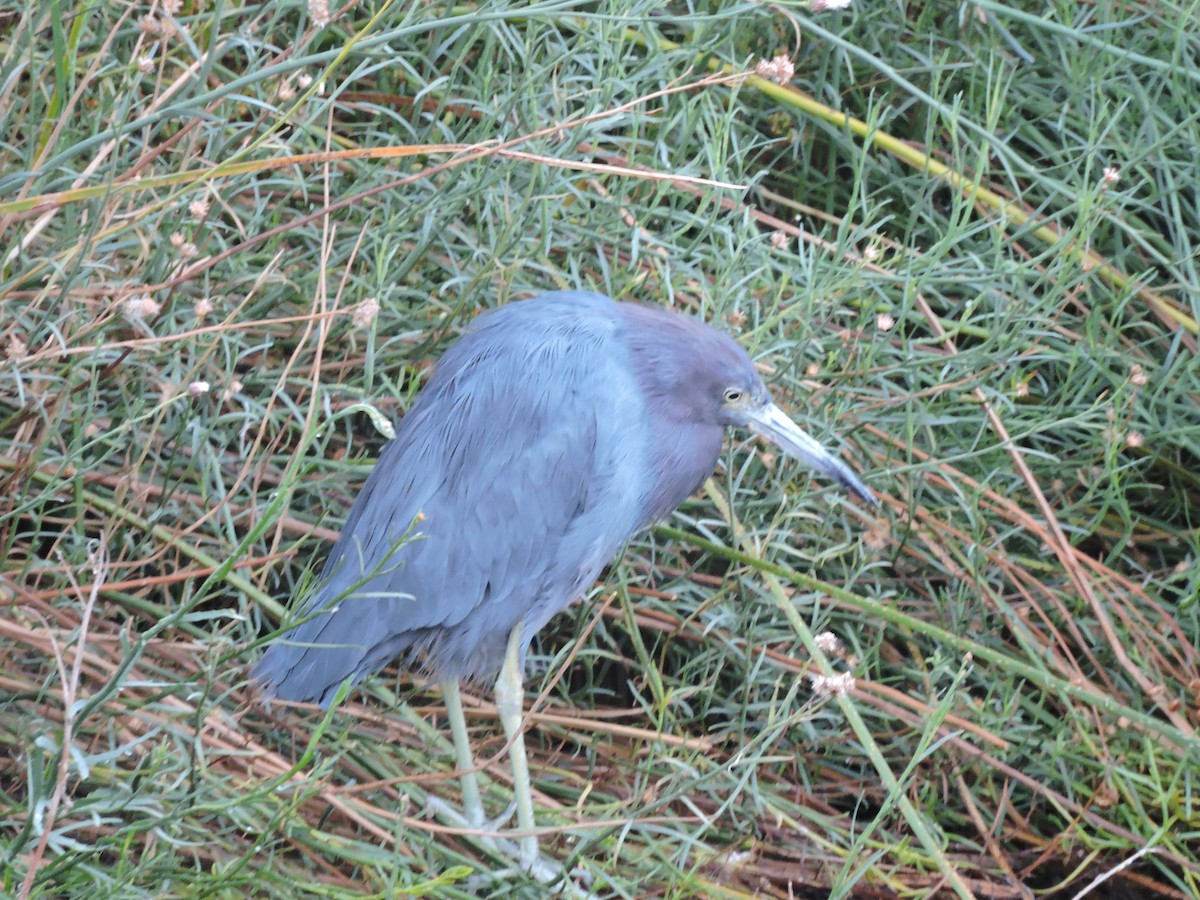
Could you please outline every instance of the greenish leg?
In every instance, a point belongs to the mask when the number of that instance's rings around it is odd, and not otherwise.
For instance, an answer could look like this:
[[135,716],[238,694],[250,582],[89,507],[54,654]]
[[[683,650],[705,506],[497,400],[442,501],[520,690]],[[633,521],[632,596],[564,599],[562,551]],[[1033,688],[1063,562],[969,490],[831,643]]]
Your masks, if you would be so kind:
[[520,646],[523,623],[519,622],[512,631],[509,638],[504,663],[495,686],[495,699],[501,723],[509,743],[509,752],[513,774],[518,826],[522,835],[519,839],[520,866],[527,872],[534,873],[545,866],[539,855],[537,836],[533,832],[535,827],[532,800],[532,792],[525,746],[521,729],[523,714],[523,674],[520,663]]
[[463,710],[459,682],[451,680],[441,682],[440,686],[450,725],[460,779],[464,813],[467,820],[474,828],[481,828],[484,824],[484,812],[465,718]]

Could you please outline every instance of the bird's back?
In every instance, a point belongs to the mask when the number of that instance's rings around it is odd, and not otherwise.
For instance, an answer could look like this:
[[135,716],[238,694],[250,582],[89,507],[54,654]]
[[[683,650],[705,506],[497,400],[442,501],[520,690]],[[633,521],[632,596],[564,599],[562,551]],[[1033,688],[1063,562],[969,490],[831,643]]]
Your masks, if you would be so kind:
[[524,619],[526,639],[589,586],[605,563],[646,520],[648,435],[645,408],[616,303],[600,295],[559,291],[482,316],[441,359],[434,374],[388,444],[353,507],[300,625],[270,646],[253,674],[277,697],[326,703],[347,676],[359,680],[398,656],[408,656],[439,678],[484,677],[499,668],[509,630]]

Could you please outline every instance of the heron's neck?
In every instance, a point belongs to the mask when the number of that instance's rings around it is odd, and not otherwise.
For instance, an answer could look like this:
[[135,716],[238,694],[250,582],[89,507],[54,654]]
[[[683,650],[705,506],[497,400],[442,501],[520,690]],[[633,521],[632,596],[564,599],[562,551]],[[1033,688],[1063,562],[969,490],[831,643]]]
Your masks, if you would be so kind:
[[649,456],[645,471],[656,473],[650,479],[643,524],[650,524],[664,519],[689,496],[698,489],[713,472],[719,456],[724,430],[717,425],[700,425],[667,420],[657,420],[651,427],[652,439],[648,444]]

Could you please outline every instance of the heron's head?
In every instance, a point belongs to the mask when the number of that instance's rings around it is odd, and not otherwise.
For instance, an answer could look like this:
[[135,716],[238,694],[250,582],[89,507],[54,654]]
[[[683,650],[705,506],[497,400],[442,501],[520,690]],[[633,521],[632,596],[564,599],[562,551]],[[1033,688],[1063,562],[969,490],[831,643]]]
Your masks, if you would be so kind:
[[652,413],[690,424],[748,429],[773,443],[788,454],[875,506],[878,501],[852,470],[792,421],[773,399],[745,350],[733,338],[692,318],[654,309],[652,326],[638,331],[631,340],[642,383],[647,387]]
[[777,405],[744,350],[731,339],[726,338],[728,344],[714,349],[713,355],[698,368],[692,390],[697,391],[702,398],[702,408],[706,408],[713,419],[723,426],[745,428],[777,445],[786,453],[849,490],[873,506],[878,502],[872,493],[843,462],[802,429]]

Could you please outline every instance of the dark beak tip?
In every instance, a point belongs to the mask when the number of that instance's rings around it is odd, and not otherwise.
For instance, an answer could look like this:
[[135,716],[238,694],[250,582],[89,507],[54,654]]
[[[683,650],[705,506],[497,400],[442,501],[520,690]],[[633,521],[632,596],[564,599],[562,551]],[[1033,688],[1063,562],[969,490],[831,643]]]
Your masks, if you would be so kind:
[[881,502],[875,494],[869,489],[861,485],[847,485],[848,490],[866,504],[872,508],[877,509],[881,506]]
[[865,505],[876,509],[881,506],[881,502],[873,491],[855,477],[846,473],[838,473],[840,477],[836,479],[845,491],[862,501]]

